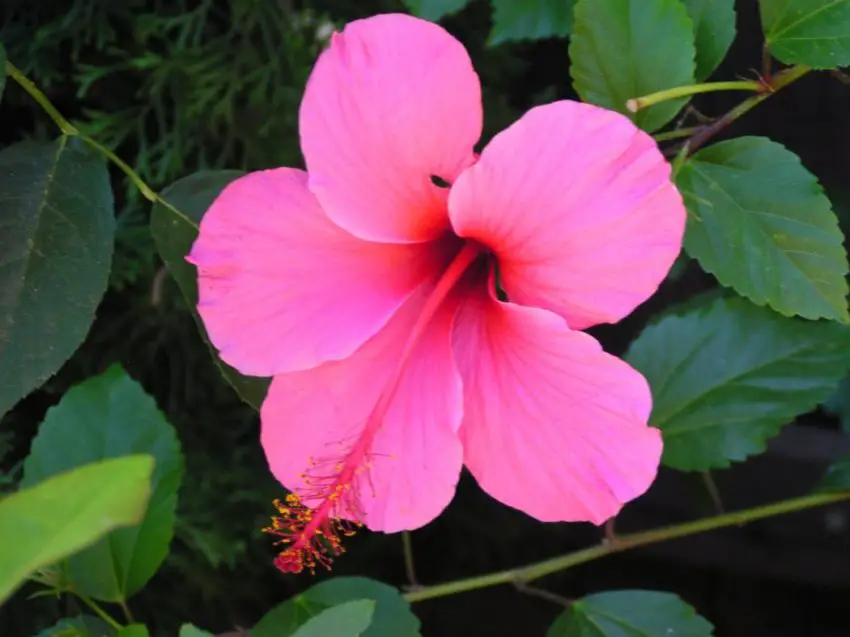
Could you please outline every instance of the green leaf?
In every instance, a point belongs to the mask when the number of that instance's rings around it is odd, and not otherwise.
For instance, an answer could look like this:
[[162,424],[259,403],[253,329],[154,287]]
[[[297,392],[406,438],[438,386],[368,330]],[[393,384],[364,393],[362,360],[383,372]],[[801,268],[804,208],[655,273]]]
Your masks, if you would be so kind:
[[0,415],[54,374],[83,341],[93,321],[95,311],[106,289],[111,261],[115,225],[112,194],[107,169],[102,157],[75,139],[63,137],[55,142],[21,142],[0,151],[0,323]]
[[630,348],[625,359],[646,377],[652,389],[654,405],[650,423],[661,430],[664,438],[663,464],[682,470],[704,470],[723,467],[764,450],[766,441],[796,416],[812,409],[826,398],[845,374],[849,363],[850,328],[838,323],[787,318],[738,298],[718,298],[705,306],[677,315],[671,315],[646,328]]
[[179,636],[177,637],[214,637],[212,633],[202,630],[198,628],[191,624],[183,624],[180,629]]
[[556,621],[547,633],[547,637],[711,637],[714,633],[714,628],[709,622],[696,613],[695,609],[675,595],[661,592],[638,590],[624,590],[606,592],[588,596],[573,603]]
[[840,420],[842,428],[845,432],[850,433],[850,376],[847,376],[841,381],[833,394],[822,404],[822,408],[828,413],[838,417]]
[[696,47],[696,81],[701,82],[708,78],[724,58],[736,35],[736,23],[735,0],[683,0],[693,23]]
[[132,624],[124,627],[117,633],[117,637],[149,637],[149,632],[146,626],[142,624]]
[[678,0],[578,0],[575,6],[573,31],[569,52],[572,63],[570,71],[575,88],[583,100],[627,115],[645,131],[654,131],[672,119],[688,99],[667,101],[633,113],[626,108],[627,101],[666,89],[694,83],[695,57],[693,24],[684,5]]
[[30,575],[92,544],[110,530],[135,524],[142,518],[151,492],[152,458],[144,454],[90,464],[61,473],[35,486],[23,489],[0,500],[0,603]]
[[682,166],[676,181],[690,211],[684,249],[722,284],[730,287],[759,305],[767,304],[785,316],[797,315],[813,319],[822,317],[848,321],[846,272],[848,264],[838,220],[815,178],[802,166],[798,157],[776,142],[760,137],[743,137],[713,145],[698,152]]
[[403,0],[405,7],[413,14],[421,18],[435,22],[447,15],[458,12],[468,4],[471,0]]
[[149,395],[116,364],[102,375],[91,378],[68,391],[58,405],[49,410],[24,464],[22,485],[28,486],[65,470],[98,460],[138,453],[148,453],[157,460],[152,480],[152,493],[146,514],[138,526],[115,531],[95,545],[68,560],[65,574],[78,590],[94,598],[115,602],[123,601],[143,587],[166,557],[173,531],[177,494],[182,472],[182,458],[175,432]]
[[160,204],[153,206],[150,228],[161,257],[168,267],[190,307],[203,338],[209,346],[215,361],[226,379],[234,388],[242,399],[258,410],[267,392],[269,379],[245,377],[221,360],[212,346],[202,322],[196,310],[198,296],[196,267],[184,260],[198,234],[198,226],[204,214],[222,189],[229,183],[245,173],[234,170],[218,170],[194,173],[175,182],[163,191],[162,195],[180,214]]
[[39,632],[35,637],[116,637],[116,630],[99,617],[84,615],[70,619],[66,618],[60,620],[53,626]]
[[487,43],[492,46],[510,41],[533,40],[554,37],[565,37],[569,35],[572,28],[575,0],[524,0],[520,2],[516,0],[491,0],[493,5],[493,27]]
[[4,89],[6,80],[6,72],[5,68],[6,58],[6,53],[5,49],[0,42],[0,99],[2,99]]
[[829,466],[819,486],[818,490],[828,492],[843,492],[850,491],[850,456],[835,462]]
[[294,633],[293,637],[361,637],[369,627],[375,607],[375,602],[370,600],[355,600],[327,609],[317,616],[310,619]]
[[364,577],[338,577],[320,583],[269,611],[252,630],[252,637],[292,637],[300,626],[327,609],[352,600],[370,599],[376,603],[375,614],[364,637],[420,637],[420,622],[411,609],[410,605],[394,587]]
[[759,0],[760,10],[766,41],[773,55],[779,60],[787,64],[800,64],[819,69],[829,69],[850,64],[850,0]]

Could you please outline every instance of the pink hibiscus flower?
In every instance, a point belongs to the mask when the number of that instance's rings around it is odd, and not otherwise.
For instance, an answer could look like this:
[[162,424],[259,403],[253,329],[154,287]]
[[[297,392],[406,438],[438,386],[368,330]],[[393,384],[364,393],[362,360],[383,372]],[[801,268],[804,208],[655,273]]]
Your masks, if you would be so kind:
[[[348,24],[316,61],[300,110],[300,138],[308,172],[287,168],[253,172],[228,185],[206,213],[189,259],[199,267],[200,315],[223,360],[247,375],[274,376],[261,411],[261,440],[272,472],[290,492],[271,528],[285,545],[275,564],[287,573],[328,564],[353,524],[387,532],[418,528],[435,518],[451,501],[463,465],[494,498],[542,521],[589,521],[599,525],[648,488],[657,472],[662,446],[660,431],[647,426],[652,398],[645,378],[581,331],[594,324],[618,321],[655,292],[679,252],[686,218],[681,198],[670,180],[670,169],[653,140],[622,115],[582,103],[561,101],[532,109],[476,154],[473,149],[483,129],[480,83],[463,46],[438,25],[404,15],[381,15]],[[510,301],[497,298],[497,280]]]

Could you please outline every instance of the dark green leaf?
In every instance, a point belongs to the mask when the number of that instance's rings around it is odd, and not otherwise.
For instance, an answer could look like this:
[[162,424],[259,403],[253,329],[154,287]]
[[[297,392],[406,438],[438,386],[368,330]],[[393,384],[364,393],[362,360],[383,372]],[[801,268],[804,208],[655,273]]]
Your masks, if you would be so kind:
[[6,60],[6,54],[5,49],[0,42],[0,99],[2,99],[4,89],[6,80],[6,72],[5,68]]
[[106,289],[111,261],[115,225],[112,194],[106,165],[101,157],[78,140],[63,137],[55,142],[20,142],[0,152],[0,415],[54,374],[83,341],[92,323],[95,311]]
[[404,4],[411,13],[421,18],[432,21],[437,21],[445,16],[459,11],[465,7],[471,0],[403,0]]
[[34,571],[50,565],[92,544],[109,531],[137,523],[143,516],[151,491],[152,458],[145,454],[91,464],[61,473],[39,484],[21,490],[0,500],[0,603]]
[[575,602],[554,622],[546,637],[711,637],[714,633],[714,628],[709,622],[696,613],[695,609],[675,595],[661,592],[637,590],[607,592],[591,595]]
[[24,465],[22,485],[31,485],[59,472],[94,461],[137,453],[149,453],[157,460],[152,481],[152,492],[146,515],[140,525],[116,531],[67,562],[67,576],[77,589],[89,596],[108,601],[122,601],[140,589],[156,571],[167,554],[173,530],[177,494],[182,472],[182,458],[175,432],[149,395],[116,364],[103,374],[90,379],[68,391],[57,406],[50,409],[32,445],[32,450]]
[[301,594],[277,606],[263,617],[252,631],[252,637],[291,637],[300,626],[326,609],[352,600],[369,599],[376,603],[375,615],[364,637],[420,637],[420,623],[412,611],[409,604],[394,587],[364,577],[337,577],[315,585]]
[[827,470],[819,486],[819,491],[836,492],[841,492],[850,491],[850,456],[832,464]]
[[206,631],[200,629],[191,624],[183,624],[180,629],[179,636],[177,637],[214,637],[213,634]]
[[850,433],[850,376],[847,376],[841,381],[833,394],[823,403],[822,407],[826,412],[838,417],[841,422],[842,428],[845,432]]
[[146,626],[142,624],[132,624],[124,627],[117,633],[117,637],[149,637],[149,632]]
[[109,624],[97,617],[84,615],[74,618],[61,620],[51,627],[41,631],[34,637],[116,637],[116,632]]
[[686,99],[664,102],[633,113],[626,108],[626,101],[666,89],[694,83],[695,57],[693,24],[681,0],[578,0],[575,6],[573,31],[569,51],[572,64],[570,72],[576,89],[584,101],[624,113],[646,131],[654,131],[672,119],[685,103]]
[[736,23],[735,0],[683,0],[694,25],[694,30],[696,46],[696,82],[701,82],[708,78],[724,58],[736,35]]
[[375,602],[368,600],[355,600],[338,605],[324,611],[317,616],[310,619],[294,633],[293,637],[361,637],[369,627],[375,607]]
[[765,442],[796,416],[810,410],[826,398],[846,372],[849,363],[850,328],[838,323],[787,318],[738,298],[719,298],[704,307],[678,315],[671,315],[646,328],[629,350],[626,359],[648,379],[655,400],[650,423],[662,430],[664,441],[663,464],[682,470],[703,470],[723,467],[764,450]]
[[520,2],[516,0],[491,0],[493,7],[493,26],[488,43],[494,46],[508,41],[533,40],[554,37],[567,37],[570,33],[573,21],[573,10],[576,0],[524,0]]
[[787,64],[800,64],[820,69],[827,69],[850,65],[850,0],[759,0],[762,20],[766,40],[774,57]]
[[224,376],[245,402],[258,409],[264,398],[270,380],[243,376],[220,359],[210,343],[202,322],[195,308],[198,301],[197,278],[196,268],[184,260],[198,234],[198,225],[206,211],[222,189],[229,183],[245,173],[235,170],[220,170],[195,173],[179,180],[164,190],[162,195],[180,214],[160,204],[153,206],[151,221],[151,230],[161,257],[168,267],[189,305],[200,330]]
[[698,152],[682,166],[676,180],[690,212],[684,248],[705,270],[715,275],[719,282],[734,289],[759,305],[767,304],[784,315],[850,320],[847,307],[847,256],[837,218],[816,180],[801,164],[798,157],[779,144],[764,138],[744,137],[715,144]]

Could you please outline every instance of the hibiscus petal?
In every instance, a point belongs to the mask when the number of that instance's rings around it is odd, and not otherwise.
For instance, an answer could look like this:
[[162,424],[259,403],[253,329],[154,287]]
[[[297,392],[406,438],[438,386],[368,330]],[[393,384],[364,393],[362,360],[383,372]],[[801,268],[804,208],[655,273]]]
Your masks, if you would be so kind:
[[301,144],[310,178],[310,187],[331,219],[357,236],[372,240],[415,242],[434,238],[449,228],[446,210],[447,189],[433,184],[432,175],[450,183],[474,160],[473,147],[481,135],[483,117],[479,79],[463,46],[439,25],[406,15],[388,14],[352,22],[332,38],[329,48],[320,56],[309,79],[300,110]]
[[[356,459],[365,469],[356,474],[354,489],[358,493],[365,524],[373,530],[392,532],[420,527],[436,517],[447,505],[453,496],[462,465],[462,449],[456,432],[462,415],[462,388],[452,355],[450,330],[455,310],[448,305],[435,316],[416,347],[367,458]],[[312,370],[275,376],[261,411],[261,440],[272,472],[285,487],[298,493],[312,490],[305,483],[303,474],[311,469],[311,459],[327,459],[312,468],[325,475],[339,467],[347,451],[362,434],[364,425],[390,378],[424,297],[420,290],[399,311],[389,324],[347,360],[329,363]],[[305,504],[316,506],[319,502],[305,499]]]
[[314,367],[326,361],[345,358],[377,332],[422,282],[436,275],[447,260],[440,244],[397,245],[366,242],[337,227],[325,215],[306,186],[306,172],[285,168],[251,173],[227,185],[202,219],[199,235],[187,259],[198,266],[199,286],[199,312],[209,335],[224,361],[246,374],[264,376]]
[[572,329],[583,329],[597,323],[618,321],[654,293],[680,251],[686,215],[681,197],[670,180],[670,168],[653,139],[619,114],[579,102],[562,101],[533,109],[490,142],[475,165],[463,172],[451,189],[449,205],[451,222],[459,235],[479,240],[493,250],[498,257],[502,284],[511,301],[552,310],[565,318]]
[[651,395],[645,379],[623,361],[604,352],[592,336],[568,329],[562,318],[546,310],[498,302],[485,293],[476,291],[459,310],[454,330],[453,346],[464,389],[464,417],[460,432],[464,450],[464,462],[484,490],[502,502],[543,521],[589,521],[599,524],[618,513],[623,504],[644,493],[656,476],[662,449],[660,431],[646,426],[651,407]]

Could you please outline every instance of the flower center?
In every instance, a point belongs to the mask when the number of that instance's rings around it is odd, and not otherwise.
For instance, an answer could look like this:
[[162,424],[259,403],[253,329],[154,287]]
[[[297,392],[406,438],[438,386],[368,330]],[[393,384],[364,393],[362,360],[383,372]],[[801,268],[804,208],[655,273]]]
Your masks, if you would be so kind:
[[[284,501],[274,501],[279,515],[272,518],[272,524],[262,530],[280,538],[276,543],[285,547],[275,560],[275,565],[285,573],[298,573],[307,568],[312,574],[319,565],[329,569],[333,558],[343,552],[342,539],[353,534],[364,516],[357,492],[357,479],[360,471],[369,469],[370,450],[390,406],[415,348],[442,304],[464,275],[485,251],[483,246],[473,240],[466,240],[457,254],[443,272],[421,310],[406,341],[398,362],[383,392],[366,420],[363,430],[349,448],[340,457],[311,459],[311,466],[302,477],[306,486],[305,491],[288,495]],[[318,503],[311,507],[305,506],[302,500]]]

